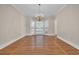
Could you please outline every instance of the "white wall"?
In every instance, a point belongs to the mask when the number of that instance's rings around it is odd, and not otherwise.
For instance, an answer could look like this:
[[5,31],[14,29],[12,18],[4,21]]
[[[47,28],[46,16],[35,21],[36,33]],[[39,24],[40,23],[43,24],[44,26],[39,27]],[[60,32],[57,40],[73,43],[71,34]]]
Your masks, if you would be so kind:
[[67,5],[57,16],[56,18],[57,22],[57,34],[65,40],[63,41],[71,42],[69,43],[75,47],[79,48],[79,5]]
[[13,7],[10,5],[0,5],[0,48],[1,48],[7,45],[11,42],[16,40],[18,38],[24,35],[26,35],[26,26],[25,22],[26,18],[19,12]]
[[27,16],[26,15],[26,20],[25,21],[26,25],[25,29],[26,27],[26,31],[27,35],[31,35],[31,17]]
[[47,34],[52,35],[56,34],[55,33],[55,17],[53,16],[49,16],[51,17],[48,17],[47,21],[48,19],[48,29]]

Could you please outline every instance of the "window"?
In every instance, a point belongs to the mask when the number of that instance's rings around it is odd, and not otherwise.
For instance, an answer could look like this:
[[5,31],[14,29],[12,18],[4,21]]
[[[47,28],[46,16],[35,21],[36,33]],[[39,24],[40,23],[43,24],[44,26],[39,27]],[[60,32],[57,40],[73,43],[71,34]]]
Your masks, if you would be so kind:
[[46,34],[46,33],[48,29],[48,20],[40,21],[36,21],[32,20],[31,25],[32,34]]

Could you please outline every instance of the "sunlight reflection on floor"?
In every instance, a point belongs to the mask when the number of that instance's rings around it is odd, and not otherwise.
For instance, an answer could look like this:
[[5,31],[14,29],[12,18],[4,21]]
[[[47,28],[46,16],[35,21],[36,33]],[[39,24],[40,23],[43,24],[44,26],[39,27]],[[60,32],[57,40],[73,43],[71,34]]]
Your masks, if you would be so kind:
[[37,36],[34,36],[32,39],[33,48],[34,47],[43,47],[45,42],[45,37],[41,35]]

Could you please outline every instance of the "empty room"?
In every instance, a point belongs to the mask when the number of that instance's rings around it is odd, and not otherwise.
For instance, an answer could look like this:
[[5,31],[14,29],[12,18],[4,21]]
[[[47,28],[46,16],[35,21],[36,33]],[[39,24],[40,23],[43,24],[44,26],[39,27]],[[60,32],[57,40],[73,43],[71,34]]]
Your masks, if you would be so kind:
[[79,55],[79,4],[0,4],[0,55]]

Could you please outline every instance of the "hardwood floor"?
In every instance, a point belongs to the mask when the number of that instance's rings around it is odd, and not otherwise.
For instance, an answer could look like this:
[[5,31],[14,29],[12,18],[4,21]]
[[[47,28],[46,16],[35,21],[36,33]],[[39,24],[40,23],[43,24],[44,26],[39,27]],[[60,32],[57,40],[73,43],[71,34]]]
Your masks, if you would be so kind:
[[79,50],[76,49],[64,42],[57,38],[53,36],[44,36],[44,40],[43,38],[44,42],[44,45],[41,47],[37,47],[33,46],[32,41],[33,37],[36,37],[34,36],[27,36],[23,38],[21,38],[21,39],[17,41],[5,48],[0,50],[0,54],[3,55],[78,55],[79,54]]

